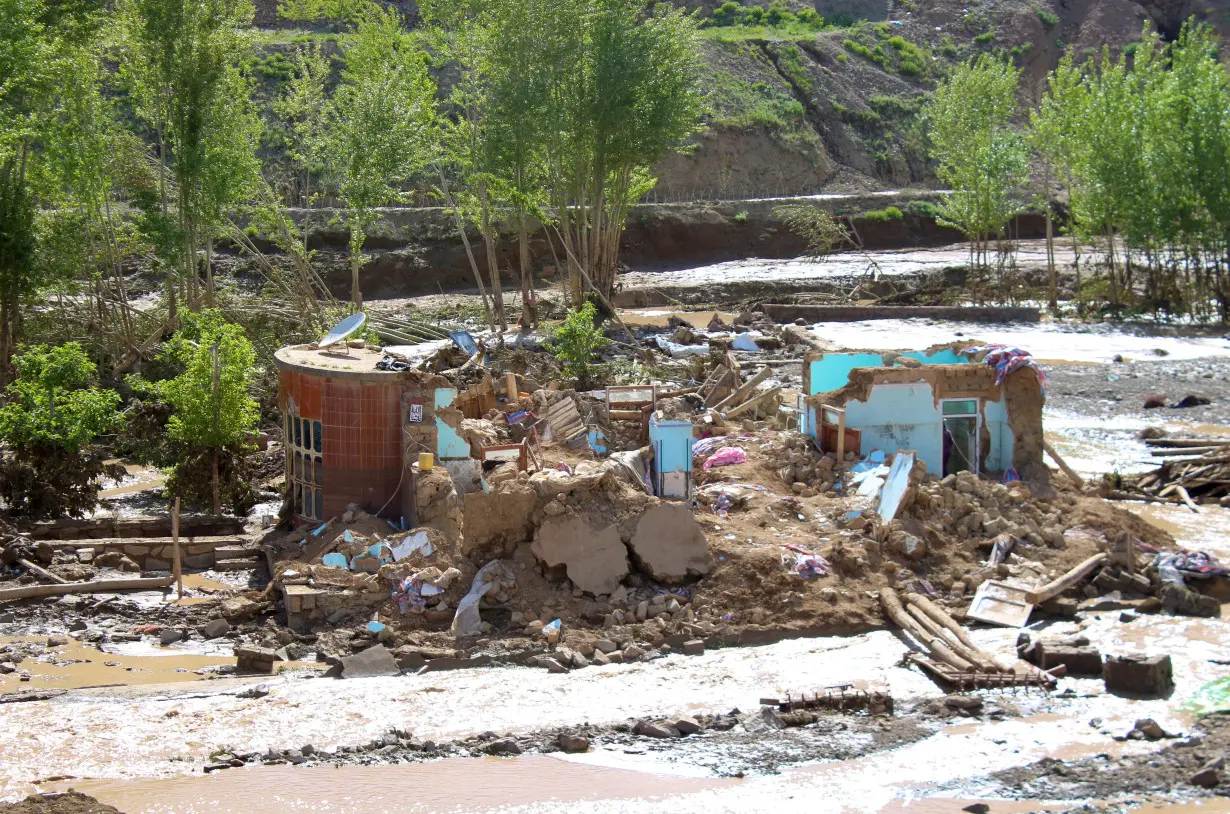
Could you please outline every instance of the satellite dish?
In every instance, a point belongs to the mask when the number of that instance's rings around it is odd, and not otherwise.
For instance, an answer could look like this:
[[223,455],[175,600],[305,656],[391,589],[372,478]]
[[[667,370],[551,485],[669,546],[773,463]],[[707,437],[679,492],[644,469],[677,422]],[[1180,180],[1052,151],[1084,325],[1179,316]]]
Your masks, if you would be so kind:
[[360,312],[351,315],[338,322],[317,344],[317,348],[326,348],[341,342],[364,326],[366,321],[366,313]]

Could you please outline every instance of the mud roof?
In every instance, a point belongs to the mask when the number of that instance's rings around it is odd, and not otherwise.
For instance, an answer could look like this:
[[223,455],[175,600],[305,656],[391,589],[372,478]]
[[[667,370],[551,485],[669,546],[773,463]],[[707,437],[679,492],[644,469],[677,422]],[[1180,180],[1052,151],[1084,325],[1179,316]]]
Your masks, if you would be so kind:
[[443,386],[448,382],[432,374],[414,370],[390,371],[376,369],[377,365],[386,355],[383,349],[349,347],[341,345],[321,349],[312,344],[285,346],[274,353],[278,369],[289,370],[336,379],[358,379],[368,381],[391,381],[408,378],[419,379],[425,381],[439,379]]

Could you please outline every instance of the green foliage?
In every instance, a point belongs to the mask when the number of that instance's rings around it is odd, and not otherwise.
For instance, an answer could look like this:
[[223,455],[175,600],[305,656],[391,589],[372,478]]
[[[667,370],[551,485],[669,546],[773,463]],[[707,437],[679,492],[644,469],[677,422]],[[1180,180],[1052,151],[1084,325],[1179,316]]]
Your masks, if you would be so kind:
[[818,160],[823,150],[818,134],[807,122],[804,105],[780,86],[776,87],[765,82],[750,82],[732,73],[718,70],[711,77],[710,88],[711,122],[716,125],[739,129],[761,127],[766,128],[773,139]]
[[927,201],[916,200],[908,203],[906,209],[909,213],[921,217],[929,218],[933,220],[939,218],[939,208],[934,204]]
[[9,401],[0,410],[0,441],[12,454],[0,459],[0,491],[12,515],[37,519],[67,514],[81,516],[96,507],[101,476],[116,476],[115,468],[103,465],[101,455],[91,446],[97,437],[122,427],[118,393],[93,387],[97,370],[78,343],[68,343],[58,347],[38,345],[13,358],[18,377],[5,390]]
[[897,207],[893,206],[889,206],[882,210],[873,210],[863,213],[862,218],[868,221],[883,223],[895,220],[901,220],[904,216],[903,212]]
[[1044,25],[1049,26],[1057,25],[1060,21],[1059,17],[1049,10],[1039,9],[1037,12],[1037,17]]
[[1016,103],[1019,71],[1006,62],[985,54],[956,69],[949,78],[938,86],[925,112],[933,156],[938,161],[937,176],[953,190],[940,204],[940,222],[960,230],[970,242],[972,264],[979,269],[987,269],[989,241],[998,237],[1009,220],[1018,212],[1017,192],[1026,179],[1028,161],[1024,138],[1009,125]]
[[850,243],[850,234],[847,228],[831,214],[824,210],[814,206],[800,204],[780,206],[773,209],[773,214],[782,220],[790,230],[807,241],[806,257],[821,258]]
[[974,37],[974,41],[976,44],[983,45],[993,42],[996,38],[996,33],[993,29],[982,33]]
[[734,222],[741,224],[746,222],[748,215],[748,211],[740,211],[733,216]]
[[747,39],[774,40],[791,39],[814,39],[814,34],[826,28],[825,19],[813,9],[807,8],[793,13],[783,0],[772,0],[767,9],[757,5],[743,6],[736,2],[726,2],[714,9],[711,19],[706,21],[705,36],[724,42],[734,42]]
[[579,308],[570,309],[562,324],[552,333],[551,348],[556,356],[563,361],[565,373],[575,377],[586,383],[591,375],[590,366],[596,355],[608,342],[597,325],[597,313],[592,301],[587,301]]

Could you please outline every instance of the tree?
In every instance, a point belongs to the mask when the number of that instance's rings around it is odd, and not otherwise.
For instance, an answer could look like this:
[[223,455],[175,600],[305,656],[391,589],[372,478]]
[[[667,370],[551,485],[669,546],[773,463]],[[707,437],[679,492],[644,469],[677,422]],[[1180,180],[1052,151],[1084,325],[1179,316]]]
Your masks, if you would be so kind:
[[[229,190],[242,194],[243,183],[234,184],[241,174],[250,174],[255,162],[247,86],[238,73],[249,46],[243,29],[254,15],[251,0],[119,0],[116,7],[117,34],[121,45],[120,64],[138,115],[154,129],[160,162],[160,192],[162,216],[169,216],[171,196],[175,198],[179,233],[179,267],[191,308],[200,308],[201,300],[197,254],[202,242],[211,243],[218,212],[232,201]],[[206,302],[212,301],[212,279],[207,268]]]
[[10,401],[0,408],[0,440],[11,454],[0,459],[0,492],[11,515],[34,519],[55,518],[63,515],[82,516],[96,507],[101,477],[121,478],[125,472],[122,466],[104,464],[103,454],[92,444],[99,436],[117,430],[122,424],[119,394],[92,386],[97,370],[78,343],[68,343],[57,347],[38,345],[13,358],[17,376],[4,392]]
[[426,56],[403,26],[397,11],[371,4],[362,7],[355,32],[344,39],[341,46],[345,66],[328,108],[328,116],[320,150],[322,160],[337,184],[338,194],[346,208],[345,220],[348,228],[353,303],[362,308],[359,273],[365,258],[362,252],[367,230],[376,220],[376,208],[399,199],[398,185],[431,161],[435,139],[435,84],[428,72]]
[[960,230],[970,242],[970,265],[983,272],[988,268],[989,241],[1002,235],[1006,223],[1019,212],[1018,193],[1029,169],[1024,137],[1009,125],[1015,108],[1019,73],[1010,63],[985,54],[955,69],[949,78],[940,83],[924,112],[934,159],[938,160],[937,177],[953,189],[939,205],[939,221]]
[[[172,441],[184,446],[188,457],[205,455],[209,461],[212,511],[221,514],[222,496],[221,459],[223,455],[241,456],[256,430],[259,417],[258,405],[249,393],[254,369],[255,353],[241,326],[228,323],[217,310],[207,310],[185,318],[183,327],[164,345],[163,357],[181,370],[175,377],[150,384],[130,377],[134,388],[152,392],[172,407],[173,412],[167,424],[167,434]],[[190,486],[182,476],[192,463],[188,459],[174,466],[169,491],[190,492]]]

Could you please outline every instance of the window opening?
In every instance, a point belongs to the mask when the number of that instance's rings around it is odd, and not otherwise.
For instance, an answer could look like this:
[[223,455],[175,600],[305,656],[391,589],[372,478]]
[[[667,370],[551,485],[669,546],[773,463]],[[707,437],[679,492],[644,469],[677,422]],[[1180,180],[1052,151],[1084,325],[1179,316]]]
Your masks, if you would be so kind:
[[322,422],[288,414],[286,418],[287,476],[295,513],[300,516],[312,520],[323,520],[323,429]]

